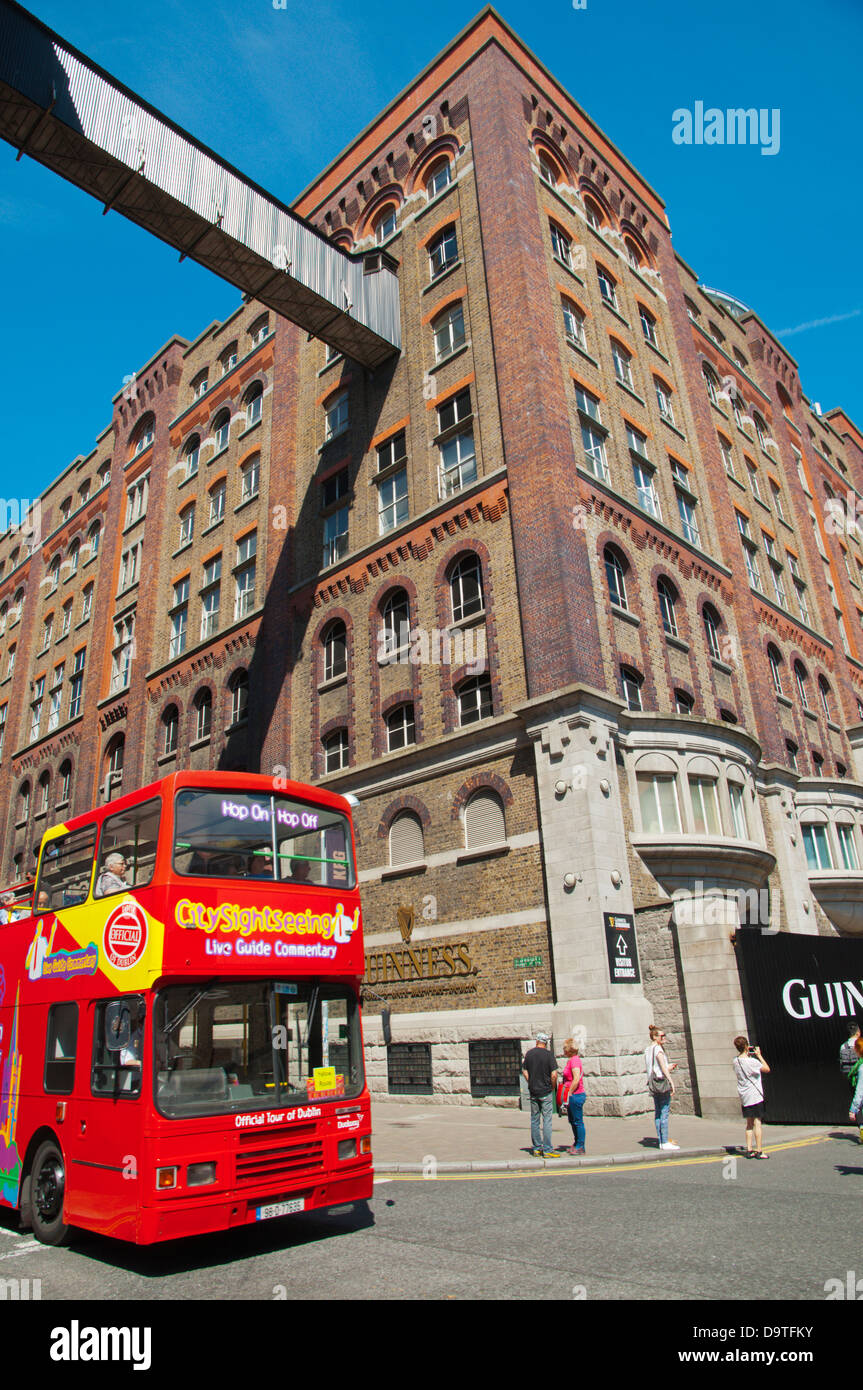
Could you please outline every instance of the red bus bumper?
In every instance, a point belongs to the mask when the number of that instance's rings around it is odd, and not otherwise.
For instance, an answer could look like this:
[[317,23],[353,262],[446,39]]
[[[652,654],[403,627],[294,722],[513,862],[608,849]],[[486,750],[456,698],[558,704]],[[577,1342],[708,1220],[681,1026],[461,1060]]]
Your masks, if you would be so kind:
[[283,1202],[303,1201],[303,1212],[325,1210],[334,1206],[367,1200],[373,1195],[373,1169],[369,1167],[343,1175],[323,1177],[303,1187],[277,1195],[230,1197],[214,1195],[209,1201],[202,1192],[193,1199],[185,1195],[177,1199],[166,1197],[140,1209],[135,1239],[137,1244],[147,1244],[194,1235],[228,1230],[270,1218],[260,1212]]

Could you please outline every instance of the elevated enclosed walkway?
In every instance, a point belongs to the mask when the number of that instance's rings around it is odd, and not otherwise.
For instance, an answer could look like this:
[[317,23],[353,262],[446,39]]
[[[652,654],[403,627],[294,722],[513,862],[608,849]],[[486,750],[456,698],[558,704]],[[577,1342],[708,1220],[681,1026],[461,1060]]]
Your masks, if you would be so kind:
[[302,219],[110,76],[11,0],[0,0],[0,137],[100,201],[105,212],[116,211],[314,335],[370,368],[392,356],[400,347],[399,293],[394,260],[381,252],[355,256],[342,252]]

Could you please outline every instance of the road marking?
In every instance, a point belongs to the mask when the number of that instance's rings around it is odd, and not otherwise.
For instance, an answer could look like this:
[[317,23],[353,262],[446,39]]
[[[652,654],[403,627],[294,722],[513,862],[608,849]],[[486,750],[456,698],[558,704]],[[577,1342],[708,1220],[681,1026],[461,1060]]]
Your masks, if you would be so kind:
[[40,1243],[34,1239],[22,1243],[13,1250],[0,1255],[0,1261],[16,1258],[20,1256],[28,1253],[32,1250],[40,1248]]
[[[623,1164],[610,1164],[606,1166],[585,1166],[578,1168],[548,1168],[544,1170],[506,1170],[487,1172],[430,1175],[416,1174],[394,1174],[390,1181],[425,1182],[485,1180],[494,1180],[533,1177],[537,1178],[587,1176],[593,1174],[623,1173],[652,1169],[725,1162],[729,1158],[740,1158],[743,1162],[747,1161],[742,1153],[732,1153],[676,1159],[650,1160],[639,1163]],[[810,1146],[828,1141],[831,1136],[820,1136],[794,1141],[789,1141],[764,1148],[767,1153]]]

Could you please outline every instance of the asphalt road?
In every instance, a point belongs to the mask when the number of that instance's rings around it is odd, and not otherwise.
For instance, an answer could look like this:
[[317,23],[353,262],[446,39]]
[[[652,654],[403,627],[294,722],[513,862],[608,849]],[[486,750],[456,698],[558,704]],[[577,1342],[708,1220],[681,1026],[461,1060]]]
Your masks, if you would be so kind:
[[[849,1270],[863,1275],[859,1212],[863,1204],[863,1150],[847,1134],[774,1151],[768,1163],[725,1158],[675,1160],[630,1168],[554,1171],[526,1176],[472,1175],[432,1180],[391,1178],[378,1182],[370,1209],[323,1217],[293,1216],[232,1233],[141,1249],[83,1233],[72,1247],[47,1249],[16,1230],[10,1213],[0,1223],[0,1279],[41,1279],[41,1300],[159,1300],[581,1300],[826,1300],[828,1280],[846,1281]],[[75,1310],[98,1320],[98,1308]]]

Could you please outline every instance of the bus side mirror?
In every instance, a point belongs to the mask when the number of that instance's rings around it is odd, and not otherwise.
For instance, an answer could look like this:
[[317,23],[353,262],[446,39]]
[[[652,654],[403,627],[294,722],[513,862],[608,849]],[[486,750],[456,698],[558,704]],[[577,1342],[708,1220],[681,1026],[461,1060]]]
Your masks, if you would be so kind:
[[131,1022],[129,1005],[125,1001],[120,1000],[111,1002],[106,1006],[105,1019],[105,1044],[108,1050],[113,1052],[118,1051],[128,1046],[131,1034]]
[[388,1047],[392,1041],[392,1036],[390,1020],[390,1010],[386,1008],[381,1011],[381,1023],[384,1042]]

